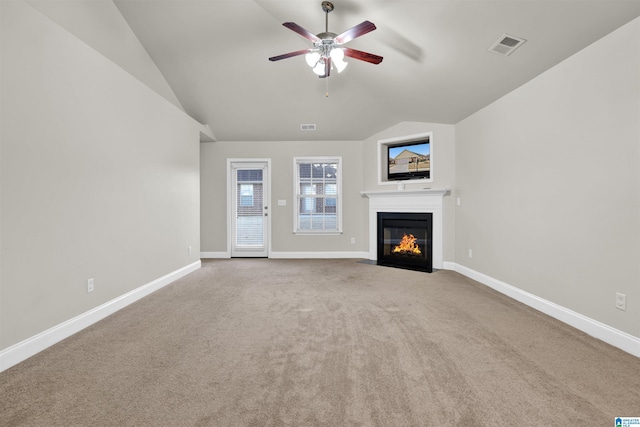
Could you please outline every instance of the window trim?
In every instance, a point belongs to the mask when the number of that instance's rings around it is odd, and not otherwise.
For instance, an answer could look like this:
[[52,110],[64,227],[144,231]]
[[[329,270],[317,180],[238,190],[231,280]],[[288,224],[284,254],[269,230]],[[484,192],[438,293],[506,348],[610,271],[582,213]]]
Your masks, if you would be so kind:
[[[293,233],[297,235],[340,235],[343,233],[342,228],[343,206],[342,183],[342,156],[302,156],[293,158]],[[304,229],[298,229],[299,225],[299,206],[301,194],[298,193],[301,183],[299,179],[299,164],[304,163],[337,163],[336,174],[336,197],[331,197],[336,199],[336,229],[327,230],[323,229],[318,230]]]

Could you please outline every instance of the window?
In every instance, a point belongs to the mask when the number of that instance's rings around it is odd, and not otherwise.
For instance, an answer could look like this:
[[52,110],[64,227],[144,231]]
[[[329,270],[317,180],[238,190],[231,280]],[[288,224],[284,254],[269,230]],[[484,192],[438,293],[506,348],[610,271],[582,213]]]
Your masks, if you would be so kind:
[[341,158],[314,157],[314,158],[294,158],[295,182],[295,218],[294,233],[338,233],[342,232],[341,215]]

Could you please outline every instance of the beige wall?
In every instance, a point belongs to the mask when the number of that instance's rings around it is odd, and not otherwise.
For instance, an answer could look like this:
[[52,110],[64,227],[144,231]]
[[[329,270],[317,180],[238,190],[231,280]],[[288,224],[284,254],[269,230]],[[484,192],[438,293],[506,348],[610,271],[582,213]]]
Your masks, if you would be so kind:
[[[627,333],[640,337],[640,35],[640,19],[636,19],[494,103],[456,125],[456,183],[461,205],[456,212],[456,262]],[[615,292],[627,294],[627,311],[623,312],[615,308]],[[468,257],[468,249],[473,249],[473,258]]]
[[143,83],[178,107],[182,109],[181,104],[157,67],[112,0],[66,0],[62,1],[40,0],[26,0],[26,2],[90,46],[114,63],[126,70]]
[[[366,199],[361,198],[362,184],[362,142],[356,141],[270,142],[214,142],[201,144],[201,243],[203,252],[227,252],[227,208],[226,204],[227,184],[227,158],[271,158],[271,217],[272,237],[271,247],[273,252],[368,252],[366,220],[367,216]],[[303,156],[342,156],[343,188],[343,235],[310,236],[293,234],[293,158]],[[277,200],[286,200],[287,206],[277,206]],[[356,238],[356,244],[351,244],[351,237]]]
[[405,181],[405,189],[437,188],[450,189],[450,193],[443,198],[443,261],[452,263],[455,259],[454,243],[455,223],[455,207],[454,203],[455,193],[455,133],[453,125],[417,122],[403,122],[384,131],[367,138],[363,144],[364,177],[364,190],[396,190],[396,184],[390,184],[378,185],[378,156],[379,140],[402,137],[429,132],[433,132],[432,157],[432,176],[433,182],[417,184]]
[[[1,204],[0,349],[4,349],[198,260],[199,246],[199,127],[195,121],[125,71],[23,1],[6,2],[1,3],[2,16],[1,121]],[[87,293],[87,278],[95,278],[95,292]],[[193,247],[193,255],[187,255],[188,245]]]

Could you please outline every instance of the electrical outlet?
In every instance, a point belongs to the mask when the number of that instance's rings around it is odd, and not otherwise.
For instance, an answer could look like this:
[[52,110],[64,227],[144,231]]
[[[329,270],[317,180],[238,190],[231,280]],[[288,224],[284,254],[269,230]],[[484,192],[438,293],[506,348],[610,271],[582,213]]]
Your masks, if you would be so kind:
[[622,311],[626,311],[626,295],[621,293],[616,293],[616,308],[622,310]]
[[190,245],[188,248],[188,255],[191,255],[192,253],[192,248]]
[[469,249],[468,252],[468,257],[471,258],[473,257],[472,249]]
[[357,238],[353,237],[351,239],[351,244],[355,244],[356,243],[356,239]]
[[89,278],[87,282],[87,291],[88,293],[93,292],[94,288],[94,280],[93,278]]

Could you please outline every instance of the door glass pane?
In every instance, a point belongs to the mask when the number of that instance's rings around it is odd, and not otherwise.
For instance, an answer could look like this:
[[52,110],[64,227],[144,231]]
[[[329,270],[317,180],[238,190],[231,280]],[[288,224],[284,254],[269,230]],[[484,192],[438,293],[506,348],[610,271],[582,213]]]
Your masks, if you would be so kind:
[[262,179],[263,171],[260,169],[242,169],[237,171],[237,182],[251,182],[256,181],[261,182],[264,180]]
[[253,184],[240,184],[240,206],[244,207],[248,207],[253,206],[253,195],[254,191]]
[[262,246],[264,243],[264,232],[263,194],[262,169],[238,169],[236,177],[237,184],[236,187],[236,246]]

